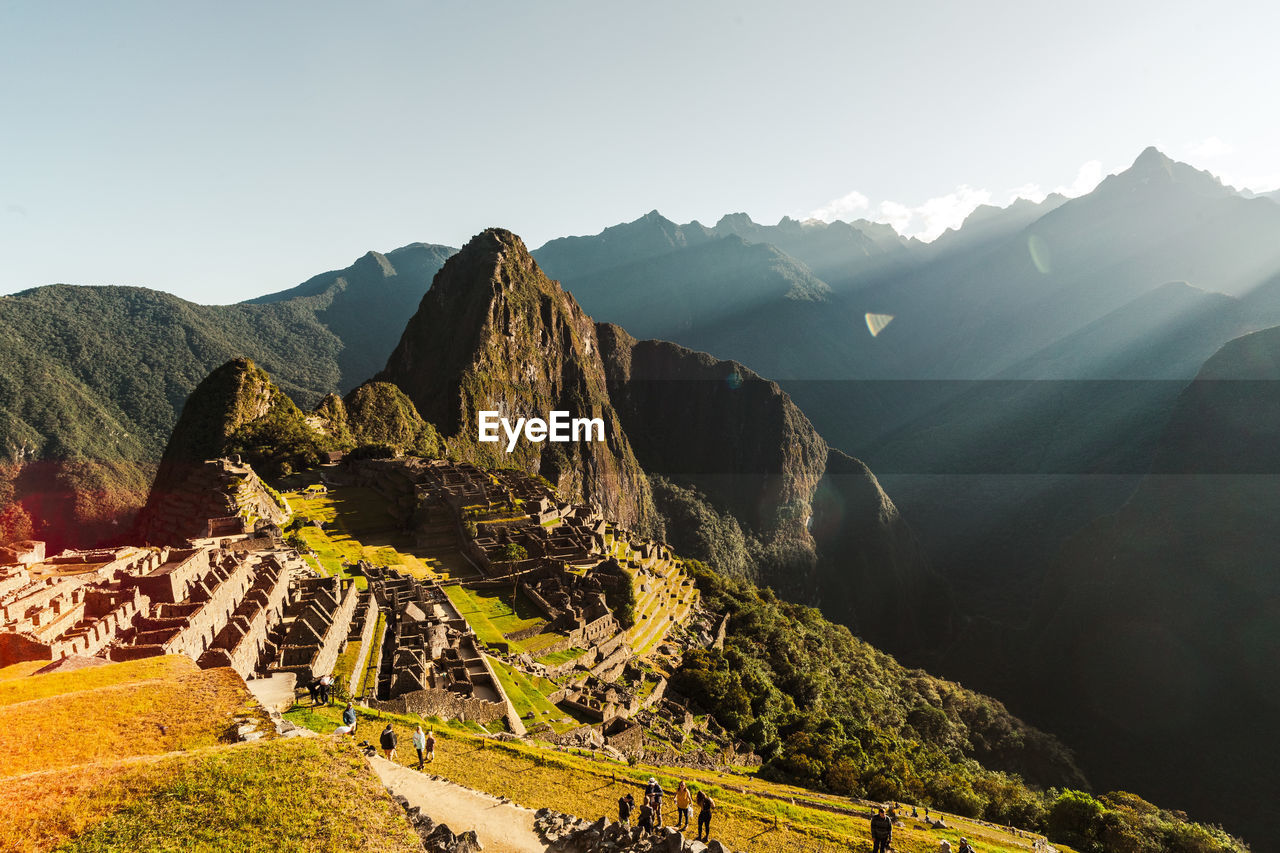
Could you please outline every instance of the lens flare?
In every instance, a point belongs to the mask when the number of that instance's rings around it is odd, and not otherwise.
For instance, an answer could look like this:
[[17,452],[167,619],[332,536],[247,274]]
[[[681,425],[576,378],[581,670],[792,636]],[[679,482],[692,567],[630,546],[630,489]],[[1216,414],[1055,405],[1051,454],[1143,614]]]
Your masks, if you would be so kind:
[[1048,245],[1039,235],[1031,235],[1028,239],[1028,250],[1034,265],[1040,273],[1046,275],[1052,272],[1052,260]]
[[895,315],[872,313],[865,313],[865,321],[870,334],[875,338],[893,320]]

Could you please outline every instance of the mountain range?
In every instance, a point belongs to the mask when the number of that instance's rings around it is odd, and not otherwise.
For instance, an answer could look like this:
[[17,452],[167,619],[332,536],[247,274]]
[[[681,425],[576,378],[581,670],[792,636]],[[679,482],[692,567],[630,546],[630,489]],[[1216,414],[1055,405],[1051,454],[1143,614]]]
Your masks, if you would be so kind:
[[[1255,800],[1270,763],[1262,709],[1274,706],[1275,588],[1269,392],[1278,357],[1271,327],[1280,325],[1280,203],[1238,191],[1151,148],[1088,195],[977,209],[961,227],[925,245],[868,222],[756,224],[743,214],[679,226],[655,212],[592,236],[555,239],[530,254],[514,235],[492,229],[460,257],[449,248],[417,243],[238,306],[200,306],[147,289],[47,286],[0,299],[0,441],[7,458],[0,481],[0,535],[82,543],[130,529],[186,398],[205,376],[236,357],[250,357],[298,407],[285,421],[329,434],[362,429],[347,413],[363,404],[399,413],[401,428],[383,444],[435,440],[462,457],[492,462],[465,429],[481,404],[519,413],[554,404],[598,412],[609,426],[605,447],[568,455],[540,449],[517,460],[576,498],[596,501],[701,558],[773,585],[892,650],[1003,697],[1014,711],[1065,735],[1093,777],[1176,800],[1259,838],[1277,828]],[[1227,726],[1222,756],[1178,746],[1203,742]],[[893,318],[873,333],[869,313]]]

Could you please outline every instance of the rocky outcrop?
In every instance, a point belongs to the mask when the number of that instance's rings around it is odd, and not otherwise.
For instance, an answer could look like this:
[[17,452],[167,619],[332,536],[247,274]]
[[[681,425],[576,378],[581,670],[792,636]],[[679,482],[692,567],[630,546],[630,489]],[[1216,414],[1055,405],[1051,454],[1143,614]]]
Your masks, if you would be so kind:
[[[698,489],[718,511],[728,513],[764,544],[767,558],[759,561],[760,580],[792,597],[822,605],[829,618],[846,623],[863,638],[909,658],[939,647],[954,631],[952,604],[946,585],[933,573],[916,537],[866,465],[829,447],[807,418],[780,387],[740,365],[663,341],[637,341],[616,325],[599,324],[597,330],[613,403],[646,471]],[[679,530],[668,530],[673,542],[686,540]]]
[[[476,237],[442,267],[378,379],[399,385],[425,419],[440,429],[452,455],[491,467],[513,467],[548,478],[566,498],[585,503],[593,502],[625,526],[641,528],[654,517],[648,485],[609,398],[594,325],[569,294],[542,272],[518,237],[502,229],[489,229]],[[556,443],[520,440],[510,454],[503,443],[478,442],[478,411],[496,411],[513,422],[520,417],[546,418],[552,410],[568,411],[572,417],[603,419],[605,441]]]
[[810,513],[810,502],[827,460],[827,444],[782,389],[741,365],[663,341],[637,341],[615,324],[599,324],[596,328],[607,375],[610,397],[645,471],[694,485],[756,532],[770,534],[780,531],[807,539],[804,522]]

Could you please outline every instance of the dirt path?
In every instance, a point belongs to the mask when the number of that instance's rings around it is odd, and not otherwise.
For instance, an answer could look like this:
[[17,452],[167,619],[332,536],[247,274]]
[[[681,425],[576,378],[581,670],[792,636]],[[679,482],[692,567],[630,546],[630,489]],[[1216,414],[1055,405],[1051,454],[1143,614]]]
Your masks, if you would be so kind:
[[455,834],[475,829],[486,853],[545,853],[547,846],[539,841],[534,830],[534,812],[476,791],[445,781],[432,779],[410,768],[373,756],[369,760],[383,784],[408,800],[411,805],[416,806],[438,823],[446,823]]

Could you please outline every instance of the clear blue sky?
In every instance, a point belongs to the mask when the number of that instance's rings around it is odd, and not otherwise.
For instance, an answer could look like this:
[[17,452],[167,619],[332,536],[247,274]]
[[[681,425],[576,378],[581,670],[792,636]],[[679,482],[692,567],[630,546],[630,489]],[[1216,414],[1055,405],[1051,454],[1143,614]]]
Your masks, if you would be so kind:
[[557,235],[591,233],[657,208],[673,220],[713,222],[725,212],[744,211],[759,221],[812,215],[882,218],[928,236],[982,199],[1004,204],[1015,192],[1034,195],[1123,168],[1148,144],[1256,190],[1280,186],[1280,116],[1274,108],[1280,65],[1274,46],[1280,14],[1271,2],[1193,9],[1166,2],[876,2],[293,3],[38,2],[0,4],[0,293],[55,282],[147,285],[203,302],[230,302],[284,287],[349,262],[369,248],[387,250],[417,240],[458,245],[487,225],[510,227],[534,247]]

